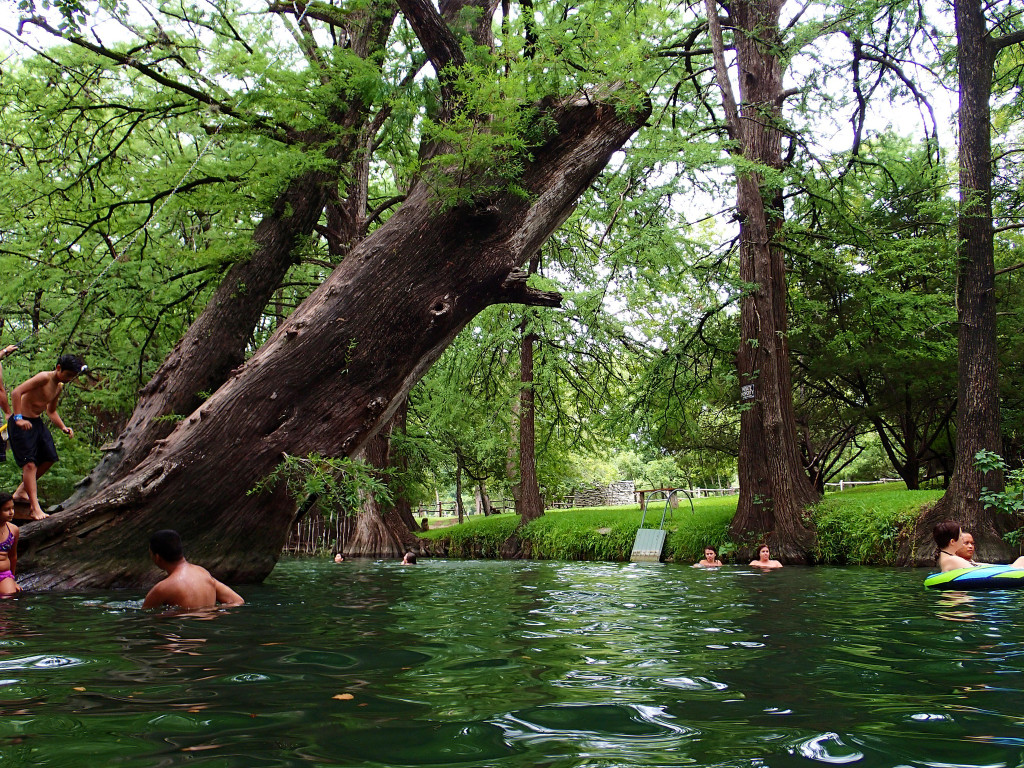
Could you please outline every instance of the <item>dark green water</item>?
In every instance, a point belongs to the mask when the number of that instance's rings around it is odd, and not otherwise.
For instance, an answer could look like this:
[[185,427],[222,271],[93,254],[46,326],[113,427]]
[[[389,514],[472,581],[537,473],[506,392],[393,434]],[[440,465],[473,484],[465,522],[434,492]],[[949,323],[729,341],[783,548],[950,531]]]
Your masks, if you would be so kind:
[[286,560],[263,586],[241,589],[250,604],[198,618],[142,612],[135,594],[27,595],[0,603],[0,768],[4,766],[435,766],[807,766],[847,762],[861,766],[1021,766],[1024,752],[1024,591],[957,596],[923,590],[924,571],[852,568],[788,569],[767,575],[732,566],[711,573],[674,565],[425,561],[418,565]]

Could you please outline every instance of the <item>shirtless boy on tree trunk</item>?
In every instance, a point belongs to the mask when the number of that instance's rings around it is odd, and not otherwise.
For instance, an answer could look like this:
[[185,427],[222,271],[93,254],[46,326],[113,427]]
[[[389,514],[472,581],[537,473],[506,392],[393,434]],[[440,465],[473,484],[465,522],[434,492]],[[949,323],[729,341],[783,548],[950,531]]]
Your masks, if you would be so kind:
[[29,504],[31,520],[40,520],[47,517],[38,501],[37,482],[58,459],[52,437],[41,417],[44,410],[50,421],[69,437],[73,437],[74,431],[65,424],[57,412],[57,405],[64,386],[88,368],[76,355],[63,355],[59,359],[54,370],[41,372],[18,386],[10,393],[13,412],[8,421],[8,437],[11,449],[17,463],[22,469],[22,482],[14,494],[14,501]]

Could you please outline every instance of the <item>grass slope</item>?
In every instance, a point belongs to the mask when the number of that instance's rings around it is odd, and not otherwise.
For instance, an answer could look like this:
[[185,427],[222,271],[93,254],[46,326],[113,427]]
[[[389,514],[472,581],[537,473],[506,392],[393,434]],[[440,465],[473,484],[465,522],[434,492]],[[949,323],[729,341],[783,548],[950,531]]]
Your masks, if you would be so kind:
[[[894,565],[900,540],[907,534],[921,508],[941,497],[942,491],[908,491],[901,485],[867,486],[828,495],[812,511],[818,530],[818,563]],[[550,510],[519,532],[535,559],[627,561],[642,517],[638,504],[628,506]],[[665,527],[668,532],[664,559],[679,562],[693,562],[699,559],[706,544],[717,546],[726,558],[732,548],[727,538],[728,527],[736,509],[737,496],[695,500],[692,512],[686,500],[666,515]],[[520,519],[515,514],[473,518],[462,524],[426,532],[421,537],[440,543],[450,557],[499,558],[502,544],[514,533]],[[644,526],[657,528],[665,505],[655,502],[650,505]]]

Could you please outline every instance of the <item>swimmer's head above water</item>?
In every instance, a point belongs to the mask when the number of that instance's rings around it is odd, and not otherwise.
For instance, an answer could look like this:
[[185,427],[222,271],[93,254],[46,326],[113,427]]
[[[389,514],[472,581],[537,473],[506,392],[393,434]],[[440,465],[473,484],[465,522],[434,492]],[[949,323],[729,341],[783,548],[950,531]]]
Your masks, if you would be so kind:
[[944,549],[954,542],[959,542],[961,535],[961,528],[959,524],[953,521],[946,520],[939,523],[933,528],[933,538],[937,547],[940,551]]

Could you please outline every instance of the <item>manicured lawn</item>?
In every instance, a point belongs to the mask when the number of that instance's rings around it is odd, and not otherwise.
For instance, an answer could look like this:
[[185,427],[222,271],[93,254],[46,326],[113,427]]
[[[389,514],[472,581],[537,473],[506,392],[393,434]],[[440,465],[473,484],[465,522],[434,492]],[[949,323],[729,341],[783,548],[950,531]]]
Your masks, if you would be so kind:
[[[840,564],[850,563],[894,564],[901,537],[906,535],[921,507],[940,498],[942,491],[908,491],[900,484],[869,486],[827,494],[812,512],[819,535],[818,562]],[[543,559],[627,561],[642,517],[638,504],[624,506],[550,510],[518,533],[529,544],[532,557]],[[695,499],[692,511],[686,499],[666,516],[665,527],[668,532],[664,558],[680,562],[696,562],[706,544],[716,545],[727,555],[732,548],[727,537],[728,527],[735,512],[738,496]],[[443,543],[451,557],[499,558],[502,544],[517,530],[518,515],[505,514],[488,517],[473,517],[465,523],[422,533],[421,537]],[[651,502],[643,527],[658,528],[665,503]]]

